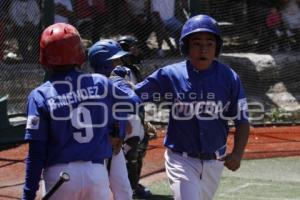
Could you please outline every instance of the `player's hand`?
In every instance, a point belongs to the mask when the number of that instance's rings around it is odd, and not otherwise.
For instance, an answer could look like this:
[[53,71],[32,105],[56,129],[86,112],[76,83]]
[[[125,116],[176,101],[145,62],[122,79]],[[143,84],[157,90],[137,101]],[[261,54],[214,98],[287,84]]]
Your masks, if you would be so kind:
[[122,140],[120,138],[116,137],[110,137],[110,139],[113,149],[113,154],[116,155],[120,152],[122,145]]
[[241,162],[241,157],[233,153],[227,155],[221,160],[224,161],[224,164],[229,170],[233,171],[237,171],[235,170],[239,169]]
[[128,75],[129,75],[130,71],[126,68],[122,66],[118,66],[116,67],[115,67],[111,73],[111,76],[118,76],[124,78]]

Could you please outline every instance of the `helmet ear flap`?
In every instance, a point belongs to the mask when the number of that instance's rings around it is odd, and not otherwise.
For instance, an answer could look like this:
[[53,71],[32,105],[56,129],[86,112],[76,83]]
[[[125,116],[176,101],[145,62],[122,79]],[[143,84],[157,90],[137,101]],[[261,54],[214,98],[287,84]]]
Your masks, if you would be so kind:
[[189,52],[188,38],[189,37],[185,38],[179,41],[180,51],[183,56],[187,56]]
[[184,42],[182,41],[179,42],[180,50],[181,54],[184,56],[188,55],[187,54],[187,48]]

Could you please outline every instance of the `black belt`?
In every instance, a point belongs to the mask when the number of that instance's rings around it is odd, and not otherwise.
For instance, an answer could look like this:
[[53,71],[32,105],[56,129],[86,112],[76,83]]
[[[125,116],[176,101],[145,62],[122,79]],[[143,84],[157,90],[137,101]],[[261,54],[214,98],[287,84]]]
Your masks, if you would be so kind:
[[216,154],[214,153],[197,153],[199,154],[193,153],[189,153],[175,150],[171,149],[171,151],[184,157],[188,156],[189,157],[196,158],[202,160],[216,160]]
[[95,159],[97,160],[93,160],[90,162],[97,164],[104,164],[104,159]]

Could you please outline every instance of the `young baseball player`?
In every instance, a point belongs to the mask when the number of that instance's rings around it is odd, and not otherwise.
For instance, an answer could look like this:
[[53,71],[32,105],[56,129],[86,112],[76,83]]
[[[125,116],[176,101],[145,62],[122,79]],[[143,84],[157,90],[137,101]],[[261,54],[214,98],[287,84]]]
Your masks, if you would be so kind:
[[[125,93],[113,84],[106,77],[96,74],[84,74],[77,70],[85,60],[85,56],[79,33],[73,26],[62,23],[58,23],[47,27],[41,35],[40,46],[40,62],[47,70],[52,72],[49,80],[32,91],[28,97],[27,122],[25,138],[29,143],[29,150],[26,162],[26,171],[23,200],[34,200],[42,173],[47,193],[59,177],[60,172],[65,171],[70,175],[70,181],[62,185],[50,199],[68,200],[109,199],[109,179],[104,160],[112,156],[112,147],[109,141],[109,132],[116,122],[112,112],[113,105],[118,102],[134,104],[138,98],[130,94]],[[113,92],[118,95],[121,99],[116,97]]]
[[[165,163],[166,171],[172,191],[176,200],[211,200],[217,190],[224,164],[229,169],[233,171],[237,170],[240,166],[243,153],[248,139],[249,125],[247,115],[247,104],[243,88],[238,75],[228,66],[219,62],[216,58],[219,54],[222,46],[222,38],[217,22],[209,16],[205,15],[199,15],[189,19],[183,26],[180,39],[180,46],[182,54],[186,57],[185,61],[166,66],[156,71],[136,86],[136,92],[143,101],[150,101],[163,100],[168,102],[171,108],[170,113],[169,123],[164,144],[167,148],[165,155]],[[234,121],[236,129],[234,140],[234,147],[231,153],[226,154],[226,142],[228,134],[228,121],[229,119]]]
[[[128,52],[123,51],[120,46],[116,41],[112,40],[100,40],[93,45],[89,50],[88,57],[90,65],[96,72],[104,75],[110,77],[111,73],[115,66],[122,65],[122,62],[120,58],[128,54]],[[109,162],[108,169],[109,172],[110,186],[112,192],[115,200],[128,200],[132,199],[132,191],[128,177],[128,174],[126,166],[126,162],[123,150],[112,156]],[[133,114],[128,119],[129,123],[133,130],[128,132],[131,132],[122,138],[128,139],[128,135],[131,135],[139,137],[143,137],[144,131],[140,118]],[[112,81],[113,83],[122,89],[127,93],[134,92],[133,89],[128,89],[128,84],[118,78],[113,78]]]

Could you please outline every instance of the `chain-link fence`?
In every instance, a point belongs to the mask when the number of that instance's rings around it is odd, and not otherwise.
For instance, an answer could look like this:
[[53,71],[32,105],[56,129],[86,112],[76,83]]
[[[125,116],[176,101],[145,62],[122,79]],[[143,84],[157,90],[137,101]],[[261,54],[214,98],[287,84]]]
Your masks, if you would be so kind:
[[66,22],[74,25],[79,31],[87,48],[99,39],[110,38],[116,39],[123,35],[134,35],[138,40],[138,46],[142,53],[144,60],[144,65],[142,74],[147,75],[157,68],[182,59],[178,46],[181,28],[183,24],[189,17],[199,14],[209,14],[218,21],[223,33],[224,44],[222,50],[221,60],[230,65],[237,71],[244,83],[249,102],[261,102],[265,107],[264,117],[260,122],[289,122],[296,123],[299,118],[300,106],[299,102],[300,96],[300,65],[299,47],[300,41],[300,17],[299,0],[244,0],[238,1],[228,0],[105,0],[7,0],[0,0],[0,13],[1,17],[0,26],[0,97],[9,94],[8,113],[24,113],[26,108],[26,97],[33,88],[42,83],[44,74],[42,68],[38,63],[38,49],[39,36],[44,27],[55,22]]

